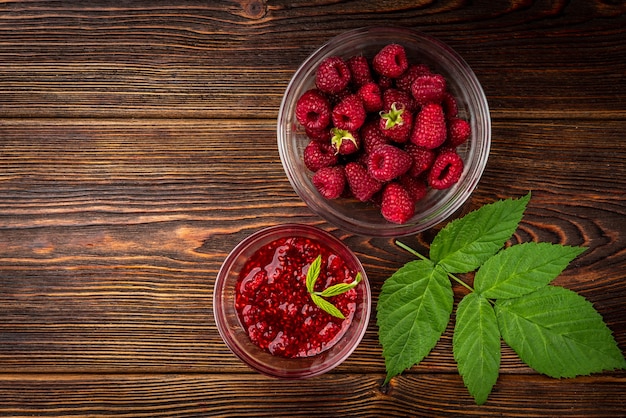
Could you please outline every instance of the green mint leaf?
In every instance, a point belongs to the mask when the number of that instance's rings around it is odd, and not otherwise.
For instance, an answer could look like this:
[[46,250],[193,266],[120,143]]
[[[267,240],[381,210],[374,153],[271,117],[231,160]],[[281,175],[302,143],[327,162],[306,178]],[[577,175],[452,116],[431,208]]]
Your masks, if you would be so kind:
[[310,295],[313,302],[321,309],[333,316],[341,319],[345,319],[345,317],[341,311],[331,303],[319,296],[313,293],[310,294]]
[[532,292],[548,284],[560,274],[574,258],[584,252],[586,248],[565,246],[557,244],[529,242],[512,246],[501,251],[486,261],[477,272],[474,281],[474,290],[486,298],[495,299],[501,299],[518,297]]
[[309,293],[313,293],[315,284],[319,276],[321,269],[321,253],[311,264],[307,272],[306,279],[306,286]]
[[535,370],[554,378],[571,377],[609,370],[626,368],[626,361],[616,343],[611,332],[591,303],[573,291],[560,287],[546,286],[534,292],[514,299],[497,300],[495,308],[502,337],[509,346],[515,350],[522,360]]
[[478,405],[485,403],[498,378],[501,354],[501,339],[495,312],[493,307],[487,299],[475,293],[470,293],[463,298],[457,307],[456,322],[453,337],[453,353],[465,385]]
[[453,291],[446,272],[428,260],[416,260],[406,264],[385,281],[382,287],[377,306],[377,322],[379,329],[379,340],[383,348],[387,374],[386,382],[396,375],[418,363],[431,351],[445,330],[450,318],[453,306]]
[[357,286],[362,279],[361,273],[357,273],[356,277],[352,282],[348,283],[339,283],[335,285],[329,287],[325,289],[321,292],[314,292],[318,295],[324,297],[330,297],[339,295],[344,293]]
[[521,198],[502,200],[491,204],[485,205],[461,218],[451,222],[439,232],[432,242],[430,252],[430,259],[450,273],[463,273],[470,272],[476,269],[497,252],[512,235],[517,228],[530,197],[530,193]]

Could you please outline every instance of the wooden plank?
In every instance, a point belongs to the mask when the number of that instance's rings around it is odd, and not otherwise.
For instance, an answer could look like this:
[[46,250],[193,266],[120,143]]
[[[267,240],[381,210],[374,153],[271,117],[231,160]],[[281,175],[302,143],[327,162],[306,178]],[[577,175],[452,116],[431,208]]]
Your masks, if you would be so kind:
[[625,117],[626,65],[626,11],[623,4],[598,0],[544,4],[540,2],[490,2],[483,4],[417,2],[406,0],[394,2],[393,7],[376,1],[354,3],[322,2],[298,5],[291,2],[187,2],[178,4],[143,2],[113,6],[108,2],[3,2],[0,6],[0,117],[114,117],[275,118],[287,83],[301,62],[328,39],[345,30],[359,27],[391,24],[416,28],[446,41],[464,57],[477,74],[487,94],[493,117],[574,118],[621,118]]
[[557,380],[539,376],[501,376],[487,403],[477,407],[468,394],[459,376],[446,374],[417,374],[394,378],[389,386],[381,386],[383,375],[369,374],[328,374],[321,377],[298,381],[273,380],[256,374],[226,375],[215,374],[157,375],[24,375],[0,374],[0,416],[24,417],[29,416],[44,416],[67,417],[75,416],[108,417],[114,416],[153,417],[219,416],[224,417],[288,417],[369,416],[402,417],[411,416],[429,417],[440,416],[544,416],[577,417],[590,416],[621,417],[626,407],[625,393],[626,375],[587,377],[565,380]]
[[[247,120],[225,128],[216,120],[30,120],[8,119],[0,120],[0,292],[0,324],[0,371],[13,372],[215,372],[247,370],[219,339],[212,316],[212,285],[224,257],[242,238],[263,227],[291,221],[313,224],[333,232],[355,250],[366,267],[376,300],[383,281],[411,257],[393,245],[392,240],[361,237],[339,231],[312,214],[291,189],[278,158],[273,121]],[[520,196],[532,189],[533,197],[514,242],[535,240],[590,246],[556,282],[574,290],[591,300],[613,330],[620,347],[626,347],[626,317],[622,304],[626,296],[625,205],[626,169],[621,138],[624,122],[582,122],[573,127],[568,121],[541,122],[495,122],[492,154],[482,181],[463,212],[500,198]],[[373,316],[363,343],[340,370],[383,372],[384,366]],[[436,348],[416,370],[454,372],[450,327]],[[530,372],[510,349],[504,348],[503,372],[522,375]],[[437,228],[402,240],[425,254]],[[464,289],[454,286],[458,301]]]

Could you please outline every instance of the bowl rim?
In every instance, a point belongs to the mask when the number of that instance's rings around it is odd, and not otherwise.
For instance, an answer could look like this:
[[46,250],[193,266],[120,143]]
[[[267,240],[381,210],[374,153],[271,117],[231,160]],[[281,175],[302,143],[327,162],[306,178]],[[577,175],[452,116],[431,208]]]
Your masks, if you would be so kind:
[[[369,324],[372,308],[371,288],[364,268],[356,254],[343,242],[329,232],[311,225],[295,223],[284,223],[263,228],[247,236],[237,244],[224,260],[216,277],[213,294],[213,314],[220,336],[230,351],[251,368],[267,376],[288,379],[298,379],[316,376],[327,372],[338,366],[349,357],[362,341]],[[281,237],[292,235],[312,236],[333,249],[337,246],[350,256],[349,264],[362,275],[362,280],[359,284],[362,288],[362,299],[357,305],[358,318],[354,318],[348,329],[356,327],[356,332],[352,334],[350,344],[344,345],[337,344],[314,356],[290,359],[272,355],[254,345],[248,340],[241,341],[232,335],[237,332],[240,337],[249,337],[235,313],[236,322],[228,319],[226,303],[226,281],[233,266],[245,250],[254,252],[258,247]],[[278,232],[284,232],[284,235],[274,235]],[[260,244],[259,239],[267,238]],[[233,305],[231,309],[236,311]]]
[[[491,120],[488,102],[483,89],[476,75],[464,59],[454,50],[444,42],[423,32],[410,28],[398,26],[370,26],[353,29],[336,35],[320,46],[301,63],[289,82],[282,99],[277,120],[277,135],[279,154],[283,168],[293,189],[314,213],[343,230],[360,235],[372,237],[396,237],[415,234],[428,229],[444,221],[463,206],[476,188],[484,172],[489,155],[491,144]],[[442,58],[454,66],[453,71],[464,77],[461,82],[468,97],[478,105],[469,115],[480,130],[479,141],[473,141],[469,145],[473,152],[468,155],[471,164],[465,164],[462,181],[447,190],[434,192],[446,198],[429,207],[422,213],[416,212],[412,220],[405,224],[394,224],[390,222],[376,224],[347,216],[340,211],[334,208],[333,202],[327,202],[312,186],[298,184],[298,177],[302,175],[294,164],[290,163],[290,157],[287,143],[292,128],[288,126],[290,120],[295,120],[288,109],[294,107],[297,97],[298,85],[306,75],[311,73],[323,58],[334,54],[336,48],[348,41],[358,39],[364,36],[374,36],[379,38],[378,43],[388,42],[400,36],[424,42],[436,47]],[[309,193],[315,193],[317,199],[309,197]]]

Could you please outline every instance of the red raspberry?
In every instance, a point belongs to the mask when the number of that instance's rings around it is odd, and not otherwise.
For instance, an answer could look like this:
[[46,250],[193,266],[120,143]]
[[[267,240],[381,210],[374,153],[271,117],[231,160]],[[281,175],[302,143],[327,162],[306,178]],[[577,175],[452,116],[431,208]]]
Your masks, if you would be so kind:
[[382,183],[370,176],[365,167],[357,162],[350,162],[345,167],[345,174],[347,182],[354,197],[359,200],[364,202],[370,200],[374,194],[380,190],[382,186]]
[[438,154],[428,174],[428,184],[434,189],[446,189],[457,183],[460,178],[463,171],[463,162],[460,156],[454,151],[450,149],[446,149]]
[[411,86],[411,92],[417,103],[423,106],[428,103],[441,103],[443,99],[443,96],[446,90],[446,82],[444,77],[439,74],[434,74],[430,75],[426,75],[418,77],[415,79]]
[[308,138],[312,140],[325,142],[329,142],[331,138],[331,131],[327,127],[320,129],[313,129],[305,127],[305,132]]
[[456,99],[451,93],[445,92],[442,99],[442,106],[444,110],[444,113],[448,119],[458,117],[458,107]]
[[386,113],[381,113],[381,117],[379,121],[379,129],[386,137],[395,142],[400,143],[404,143],[408,141],[413,125],[413,115],[408,109],[402,108],[397,108],[396,103],[393,103],[390,110]]
[[382,91],[393,87],[395,81],[391,78],[382,75],[378,77],[378,84],[380,87]]
[[322,61],[318,67],[316,74],[316,78],[315,82],[318,89],[324,92],[332,94],[336,94],[346,89],[351,80],[351,76],[349,68],[345,61],[341,58],[337,56],[331,56]]
[[333,123],[337,128],[344,129],[351,131],[356,131],[362,126],[366,118],[366,112],[363,106],[363,103],[357,95],[350,95],[345,98],[333,108],[331,116]]
[[369,82],[364,84],[358,89],[357,94],[359,96],[363,103],[364,108],[366,112],[376,112],[380,111],[383,107],[383,101],[380,87],[377,83],[373,82]]
[[430,74],[430,70],[428,66],[421,64],[410,64],[408,69],[396,80],[395,84],[397,89],[404,91],[411,94],[411,86],[413,82],[416,78],[421,76]]
[[394,79],[399,77],[408,69],[408,63],[405,48],[398,44],[389,44],[382,48],[375,56],[372,63],[374,70],[380,75]]
[[416,202],[422,199],[426,196],[427,192],[427,187],[426,183],[423,179],[419,179],[408,175],[404,175],[399,178],[400,184],[404,187],[412,198]]
[[430,149],[436,148],[443,144],[447,136],[447,127],[445,117],[441,105],[431,103],[424,106],[417,116],[414,128],[411,135],[411,142],[419,146]]
[[366,122],[363,126],[360,131],[363,147],[363,149],[366,154],[370,154],[373,150],[382,145],[390,143],[390,141],[382,132],[379,127],[379,124],[377,120],[371,120]]
[[327,127],[331,120],[331,107],[329,102],[322,92],[316,89],[312,89],[305,92],[297,101],[295,111],[298,122],[307,129],[323,129]]
[[393,88],[389,88],[383,92],[383,109],[387,111],[390,109],[392,104],[395,103],[397,108],[403,108],[407,109],[412,112],[418,110],[418,106],[416,102],[409,93]]
[[319,142],[321,141],[310,141],[304,150],[303,159],[306,166],[309,170],[315,172],[324,167],[335,165],[337,164],[338,160],[335,150],[330,144]]
[[336,128],[332,128],[331,133],[332,133],[331,144],[334,149],[336,153],[340,154],[345,155],[353,154],[358,151],[361,145],[361,140],[359,134],[355,131],[350,131]]
[[436,152],[433,150],[424,148],[416,145],[412,143],[405,145],[405,151],[411,156],[413,160],[413,164],[411,168],[408,172],[409,175],[413,177],[417,177],[421,174],[427,171],[432,165],[436,156]]
[[447,144],[452,147],[456,147],[466,142],[469,138],[471,134],[471,126],[466,120],[454,117],[454,118],[449,119],[448,125],[448,140]]
[[323,197],[327,199],[335,199],[341,196],[344,190],[346,182],[344,173],[344,169],[340,166],[334,166],[330,167],[324,167],[320,169],[313,175],[312,182]]
[[381,213],[386,220],[393,223],[400,224],[404,224],[413,216],[415,209],[415,202],[406,189],[400,184],[396,182],[390,182],[385,187],[382,194]]
[[374,81],[371,72],[368,60],[365,56],[354,56],[349,58],[346,62],[350,70],[352,81],[357,87],[363,86],[363,85]]
[[400,176],[408,171],[413,163],[411,156],[407,153],[394,145],[382,145],[370,153],[367,165],[369,174],[377,180],[384,182],[390,181]]

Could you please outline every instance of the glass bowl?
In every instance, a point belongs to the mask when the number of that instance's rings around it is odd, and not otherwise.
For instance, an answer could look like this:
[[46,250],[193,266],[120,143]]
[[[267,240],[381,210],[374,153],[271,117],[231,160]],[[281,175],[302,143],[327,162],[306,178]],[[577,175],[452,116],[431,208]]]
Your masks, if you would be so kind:
[[[491,140],[491,122],[487,100],[478,79],[465,61],[451,48],[437,39],[411,29],[392,27],[374,27],[357,29],[340,34],[322,46],[305,60],[293,76],[285,92],[279,111],[277,123],[277,135],[280,158],[287,176],[295,191],[313,212],[341,229],[360,235],[378,237],[392,237],[410,235],[426,230],[445,220],[463,205],[476,187],[487,162]],[[321,61],[330,56],[339,56],[346,59],[359,54],[371,58],[383,47],[391,42],[405,46],[409,63],[425,64],[446,78],[448,90],[457,100],[459,117],[466,119],[471,125],[471,136],[467,142],[456,149],[464,162],[464,169],[460,179],[456,184],[445,190],[429,190],[426,197],[417,202],[414,216],[405,224],[394,224],[383,218],[377,205],[346,198],[328,200],[321,196],[312,182],[312,174],[303,163],[303,151],[309,141],[295,117],[295,109],[298,98],[306,91],[315,87],[315,72]]]
[[[329,371],[343,362],[355,349],[363,337],[368,325],[371,308],[371,293],[366,273],[356,255],[338,239],[329,233],[315,227],[297,224],[283,224],[261,230],[247,237],[236,246],[226,258],[217,276],[214,290],[213,305],[215,319],[219,333],[230,350],[251,368],[266,375],[279,378],[294,379],[312,377]],[[354,288],[357,292],[355,311],[348,327],[334,345],[315,355],[305,357],[289,358],[271,354],[252,342],[240,319],[235,305],[236,297],[236,285],[239,275],[245,264],[259,249],[278,239],[287,237],[301,237],[322,243],[343,260],[354,274],[361,273],[362,281]]]

